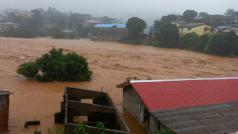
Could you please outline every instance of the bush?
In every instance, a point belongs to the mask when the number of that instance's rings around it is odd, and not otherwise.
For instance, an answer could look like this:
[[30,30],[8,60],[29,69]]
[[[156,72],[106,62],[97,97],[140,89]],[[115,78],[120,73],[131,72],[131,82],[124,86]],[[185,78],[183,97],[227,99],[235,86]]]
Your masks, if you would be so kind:
[[230,33],[225,33],[213,35],[209,40],[209,43],[207,47],[206,48],[206,52],[213,54],[222,55],[236,55],[235,49],[236,50],[238,50],[238,38],[234,32],[228,32]]
[[169,23],[159,22],[161,21],[155,21],[154,23],[155,33],[157,38],[160,42],[160,46],[164,47],[173,48],[178,48],[179,40],[180,42],[179,36],[179,32],[177,26]]
[[199,46],[198,51],[203,52],[204,52],[206,47],[208,44],[210,37],[210,35],[206,34],[199,37]]
[[91,79],[92,72],[89,69],[87,61],[85,58],[73,52],[67,54],[63,54],[63,50],[61,49],[53,49],[48,53],[43,55],[35,61],[33,62],[28,62],[23,64],[18,68],[17,73],[31,79],[36,79],[39,81],[87,81]]
[[181,46],[183,49],[194,50],[198,51],[199,47],[200,48],[199,44],[200,46],[199,41],[199,36],[195,33],[189,33],[185,35],[181,38],[182,42]]
[[39,66],[35,63],[37,62],[26,62],[28,63],[24,63],[21,65],[20,66],[17,70],[18,75],[19,74],[22,74],[26,77],[30,79],[34,79],[38,72],[39,68]]

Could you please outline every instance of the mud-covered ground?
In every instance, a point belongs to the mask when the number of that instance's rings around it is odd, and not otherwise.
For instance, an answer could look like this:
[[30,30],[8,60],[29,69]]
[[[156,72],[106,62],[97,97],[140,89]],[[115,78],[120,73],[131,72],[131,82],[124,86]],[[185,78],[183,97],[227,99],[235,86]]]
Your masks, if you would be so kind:
[[[54,126],[53,115],[60,110],[60,103],[62,99],[63,91],[64,87],[68,86],[84,88],[92,90],[103,90],[109,93],[113,100],[120,110],[133,134],[143,134],[143,130],[138,125],[130,116],[122,111],[122,89],[116,88],[116,85],[121,83],[126,80],[127,77],[133,77],[135,76],[142,79],[162,79],[200,77],[210,77],[233,76],[238,74],[238,58],[227,58],[203,54],[194,52],[175,49],[155,48],[155,47],[136,45],[129,45],[112,42],[95,42],[88,40],[58,40],[43,38],[33,39],[0,38],[0,89],[8,90],[14,93],[10,99],[10,118],[9,122],[10,134],[32,134],[34,129],[24,129],[24,122],[28,120],[40,120],[42,124],[40,128],[44,134],[47,134],[47,129]],[[47,52],[53,47],[62,48],[66,51],[74,51],[86,57],[93,72],[94,72],[92,81],[79,83],[40,83],[33,81],[27,80],[16,74],[15,70],[17,69],[18,65],[26,61],[32,60],[46,52]]]

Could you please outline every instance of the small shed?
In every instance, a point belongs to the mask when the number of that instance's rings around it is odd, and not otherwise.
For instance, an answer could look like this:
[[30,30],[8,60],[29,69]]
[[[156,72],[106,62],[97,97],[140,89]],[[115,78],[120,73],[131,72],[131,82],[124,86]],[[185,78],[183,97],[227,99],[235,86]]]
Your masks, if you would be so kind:
[[126,25],[124,24],[120,24],[114,23],[116,24],[96,24],[94,27],[94,29],[92,33],[92,37],[90,37],[94,40],[102,40],[117,41],[124,37],[126,37],[128,33],[126,27]]
[[168,128],[172,130],[174,134],[221,134],[237,132],[238,130],[238,87],[238,77],[229,77],[227,78],[206,78],[186,79],[164,80],[131,80],[118,85],[119,88],[123,88],[123,97],[124,101],[123,103],[124,109],[130,113],[145,130],[149,134],[160,131],[165,128]]
[[11,93],[7,91],[0,91],[0,134],[4,133],[8,131],[8,127],[9,111],[9,96]]

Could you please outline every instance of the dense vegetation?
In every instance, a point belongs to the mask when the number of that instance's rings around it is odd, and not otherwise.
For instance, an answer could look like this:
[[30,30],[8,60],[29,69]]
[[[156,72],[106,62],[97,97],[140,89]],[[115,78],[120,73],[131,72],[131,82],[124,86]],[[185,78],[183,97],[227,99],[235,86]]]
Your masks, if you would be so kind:
[[143,34],[144,30],[146,26],[146,25],[145,21],[141,19],[136,17],[131,17],[133,18],[129,18],[126,25],[129,33],[129,37],[135,39],[136,39],[140,38],[140,35]]
[[22,75],[30,79],[37,79],[38,81],[42,81],[46,82],[51,81],[87,81],[91,79],[92,72],[89,69],[87,61],[85,58],[73,52],[67,53],[68,54],[63,54],[63,50],[61,49],[52,49],[50,52],[43,55],[39,58],[32,62],[28,62],[21,64],[17,70],[17,73]]
[[[176,15],[171,14],[166,16],[163,16],[160,21],[155,21],[150,34],[150,35],[154,36],[149,39],[148,40],[143,32],[146,25],[142,19],[133,17],[129,19],[127,23],[127,27],[129,32],[129,36],[121,40],[121,42],[133,44],[142,44],[155,46],[159,47],[176,48],[189,50],[206,53],[219,55],[230,56],[238,56],[238,36],[233,32],[217,33],[211,34],[207,34],[200,36],[195,33],[191,33],[181,36],[179,35],[179,31],[176,25],[175,25],[170,22],[177,21],[182,21],[186,23],[194,23],[199,22],[194,18],[199,17],[201,23],[205,23],[209,24],[213,26],[226,24],[235,23],[235,18],[238,17],[238,11],[231,9],[229,9],[225,12],[226,16],[221,16],[223,15],[218,16],[210,15],[204,11],[199,13],[193,10],[186,10],[182,16]],[[226,21],[219,21],[220,18]]]
[[2,36],[13,37],[21,37],[26,38],[41,37],[50,36],[54,38],[80,38],[87,37],[89,32],[90,32],[91,28],[87,23],[88,20],[92,20],[97,21],[101,23],[113,23],[117,22],[115,19],[107,17],[108,16],[96,18],[88,14],[72,13],[73,12],[68,13],[59,11],[54,8],[48,8],[47,10],[43,9],[36,9],[29,11],[23,11],[19,10],[7,11],[3,16],[2,14],[2,19],[0,21],[1,23],[10,22],[14,24],[16,24],[9,27],[0,32],[1,37]]

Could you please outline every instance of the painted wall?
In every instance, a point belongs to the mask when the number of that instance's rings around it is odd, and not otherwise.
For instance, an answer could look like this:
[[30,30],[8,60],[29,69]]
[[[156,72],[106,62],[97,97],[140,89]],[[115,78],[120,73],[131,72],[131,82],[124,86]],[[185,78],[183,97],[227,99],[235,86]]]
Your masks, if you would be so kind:
[[200,25],[202,26],[192,27],[194,28],[183,27],[179,27],[179,32],[181,36],[182,36],[189,33],[193,33],[193,32],[199,35],[200,36],[206,34],[210,34],[214,33],[214,31],[212,27],[208,25]]

